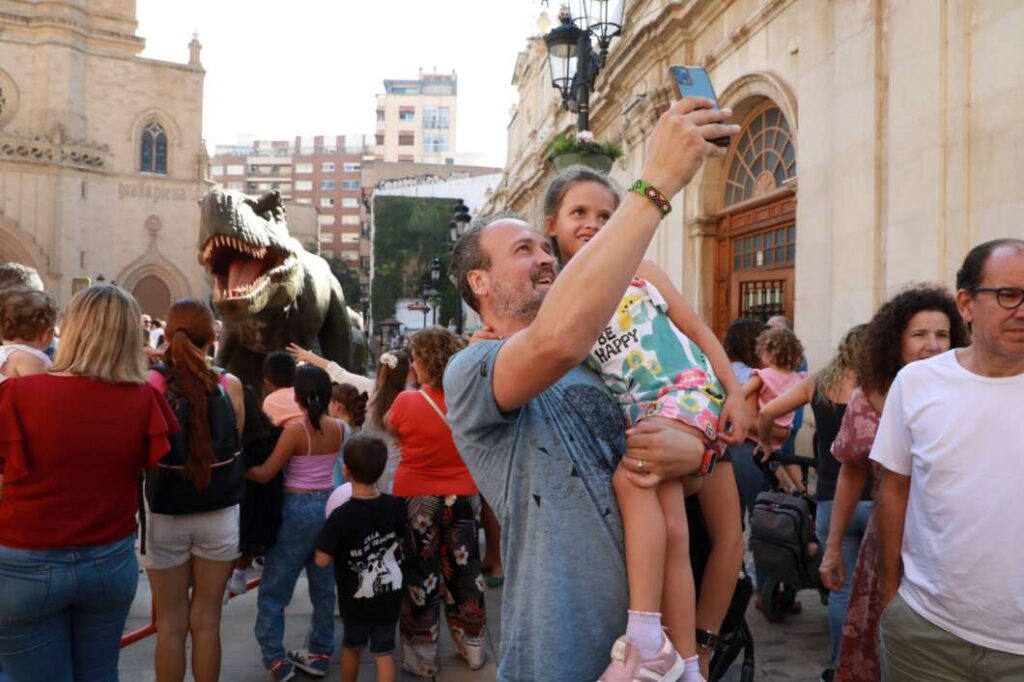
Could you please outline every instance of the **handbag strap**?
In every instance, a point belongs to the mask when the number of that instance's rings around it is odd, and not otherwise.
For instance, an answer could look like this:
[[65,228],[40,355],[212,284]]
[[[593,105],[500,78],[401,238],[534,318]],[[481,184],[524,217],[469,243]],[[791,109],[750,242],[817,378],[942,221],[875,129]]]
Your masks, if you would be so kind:
[[422,395],[448,428],[450,429],[451,426],[445,415],[440,409],[436,403],[422,388],[417,391]]

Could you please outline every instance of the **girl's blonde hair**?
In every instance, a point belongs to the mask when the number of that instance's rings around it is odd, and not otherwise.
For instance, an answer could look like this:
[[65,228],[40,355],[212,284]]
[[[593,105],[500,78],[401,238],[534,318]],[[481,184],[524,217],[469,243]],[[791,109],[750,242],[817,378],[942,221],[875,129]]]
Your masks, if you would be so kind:
[[62,372],[94,378],[113,383],[145,383],[147,368],[139,329],[141,312],[136,300],[127,292],[117,286],[102,284],[83,289],[71,299],[65,314],[60,338],[51,372]]
[[757,354],[767,353],[772,359],[774,364],[779,368],[790,371],[795,371],[803,361],[804,351],[802,344],[793,332],[784,328],[769,328],[760,334],[757,341]]

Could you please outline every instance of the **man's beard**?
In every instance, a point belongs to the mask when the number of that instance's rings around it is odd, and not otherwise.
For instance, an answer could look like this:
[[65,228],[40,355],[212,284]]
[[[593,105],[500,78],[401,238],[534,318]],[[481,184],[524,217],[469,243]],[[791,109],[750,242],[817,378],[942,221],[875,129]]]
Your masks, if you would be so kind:
[[532,269],[528,281],[519,280],[511,282],[501,281],[492,281],[491,296],[494,311],[498,316],[505,317],[525,322],[532,322],[538,312],[547,292],[538,291],[535,287],[536,281],[546,275],[554,279],[555,273],[553,268]]

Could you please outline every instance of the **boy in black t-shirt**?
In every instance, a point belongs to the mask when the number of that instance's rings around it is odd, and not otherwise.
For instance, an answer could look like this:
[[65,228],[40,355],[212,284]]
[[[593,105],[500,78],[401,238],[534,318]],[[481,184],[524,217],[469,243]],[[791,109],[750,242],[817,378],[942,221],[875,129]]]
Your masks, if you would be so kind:
[[343,449],[343,466],[345,478],[352,483],[353,497],[331,513],[318,539],[315,561],[318,566],[326,567],[333,558],[339,606],[344,628],[342,661],[342,682],[356,682],[361,650],[369,642],[371,653],[375,656],[378,682],[394,681],[396,677],[394,656],[395,633],[404,591],[401,563],[403,559],[402,547],[406,529],[406,509],[402,500],[380,492],[373,483],[381,476],[387,461],[387,447],[380,439],[359,435],[347,440]]

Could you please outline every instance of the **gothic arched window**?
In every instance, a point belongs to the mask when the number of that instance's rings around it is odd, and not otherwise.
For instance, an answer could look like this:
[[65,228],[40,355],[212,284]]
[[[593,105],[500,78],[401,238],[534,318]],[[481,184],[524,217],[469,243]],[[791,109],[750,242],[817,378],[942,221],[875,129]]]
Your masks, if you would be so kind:
[[788,123],[778,107],[769,102],[750,115],[732,154],[725,190],[725,206],[736,204],[771,192],[783,186],[785,181],[796,176],[795,149]]
[[140,172],[167,174],[167,148],[168,144],[167,137],[163,127],[155,121],[147,124],[142,131],[140,143]]

